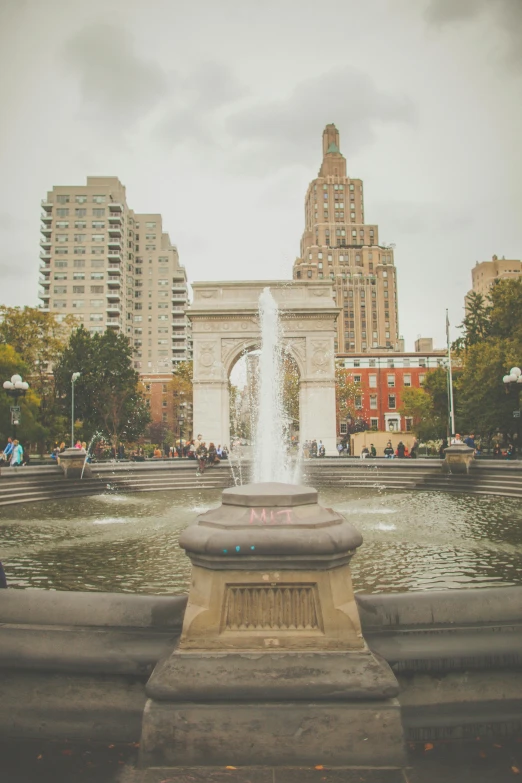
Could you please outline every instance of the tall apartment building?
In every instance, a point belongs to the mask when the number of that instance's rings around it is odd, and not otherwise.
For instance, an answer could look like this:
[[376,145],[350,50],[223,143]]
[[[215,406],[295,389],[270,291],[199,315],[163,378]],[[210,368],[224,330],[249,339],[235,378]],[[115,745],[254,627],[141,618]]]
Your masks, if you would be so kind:
[[43,202],[40,277],[42,309],[62,315],[73,314],[92,333],[113,329],[126,335],[133,346],[134,367],[142,374],[170,373],[177,362],[191,358],[190,326],[185,313],[188,302],[187,278],[184,267],[180,265],[177,249],[162,228],[162,217],[158,214],[137,214],[128,206],[125,188],[117,177],[88,177],[86,186],[55,186]]
[[379,244],[378,225],[365,223],[362,180],[349,177],[346,170],[346,161],[340,150],[340,136],[334,124],[328,124],[323,133],[323,161],[317,178],[310,183],[305,198],[305,229],[301,240],[300,257],[294,262],[293,275],[294,279],[330,279],[334,285],[337,304],[343,310],[338,319],[338,334],[335,349],[338,354],[361,352],[382,348],[394,351],[401,350],[398,321],[397,277],[395,268],[393,247]]
[[469,295],[473,292],[486,296],[494,282],[501,279],[520,278],[522,275],[522,261],[506,259],[503,256],[500,260],[495,254],[491,261],[477,262],[475,266],[472,270],[472,288],[466,296],[466,302]]

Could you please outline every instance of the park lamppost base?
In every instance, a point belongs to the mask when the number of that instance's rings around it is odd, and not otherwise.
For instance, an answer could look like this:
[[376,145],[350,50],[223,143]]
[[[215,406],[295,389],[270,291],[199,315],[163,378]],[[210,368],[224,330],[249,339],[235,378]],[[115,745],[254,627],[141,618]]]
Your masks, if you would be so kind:
[[343,766],[398,767],[405,762],[397,680],[387,663],[370,652],[363,638],[351,580],[349,561],[363,540],[357,530],[340,515],[319,505],[313,488],[273,483],[236,487],[223,491],[223,506],[202,515],[183,532],[180,541],[193,563],[191,587],[179,646],[157,665],[146,687],[148,698],[143,717],[140,757],[142,767],[246,765],[276,766],[318,764]]

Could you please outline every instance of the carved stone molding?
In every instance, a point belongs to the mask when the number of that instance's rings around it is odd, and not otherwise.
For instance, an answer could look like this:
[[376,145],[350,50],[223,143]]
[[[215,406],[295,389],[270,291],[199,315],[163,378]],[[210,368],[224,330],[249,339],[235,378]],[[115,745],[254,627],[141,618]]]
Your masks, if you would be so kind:
[[273,631],[323,631],[316,584],[286,584],[270,585],[228,585],[224,598],[223,631],[255,631],[260,630]]

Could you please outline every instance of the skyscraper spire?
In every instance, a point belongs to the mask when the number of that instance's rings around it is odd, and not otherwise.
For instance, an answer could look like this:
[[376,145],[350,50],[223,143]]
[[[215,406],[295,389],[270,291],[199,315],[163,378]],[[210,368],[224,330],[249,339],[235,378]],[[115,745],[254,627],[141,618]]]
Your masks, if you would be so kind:
[[333,123],[327,125],[323,132],[323,159],[319,174],[320,177],[334,176],[339,177],[346,177],[346,161],[340,151],[340,135],[336,127]]
[[338,335],[335,349],[338,354],[368,352],[376,349],[399,350],[397,286],[393,247],[379,244],[378,226],[365,222],[362,180],[346,175],[346,161],[340,150],[340,135],[334,123],[326,125],[322,136],[323,158],[318,177],[309,184],[305,200],[305,226],[301,241],[301,254],[294,264],[294,278],[305,280],[330,280],[334,288],[337,303],[342,312],[337,321]]

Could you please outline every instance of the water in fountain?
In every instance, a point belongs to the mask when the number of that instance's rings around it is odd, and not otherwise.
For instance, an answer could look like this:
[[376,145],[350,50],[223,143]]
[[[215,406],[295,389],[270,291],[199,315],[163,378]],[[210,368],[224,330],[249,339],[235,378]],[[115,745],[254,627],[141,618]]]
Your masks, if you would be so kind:
[[101,437],[101,432],[95,432],[88,444],[86,451],[86,454],[81,474],[80,479],[83,479],[86,464],[87,464],[92,446],[97,439]]
[[261,335],[261,347],[258,366],[258,410],[254,450],[253,479],[255,483],[276,481],[290,483],[298,483],[298,473],[289,455],[289,437],[288,420],[284,413],[283,394],[283,383],[282,330],[278,306],[269,288],[265,288],[259,298],[259,316]]

